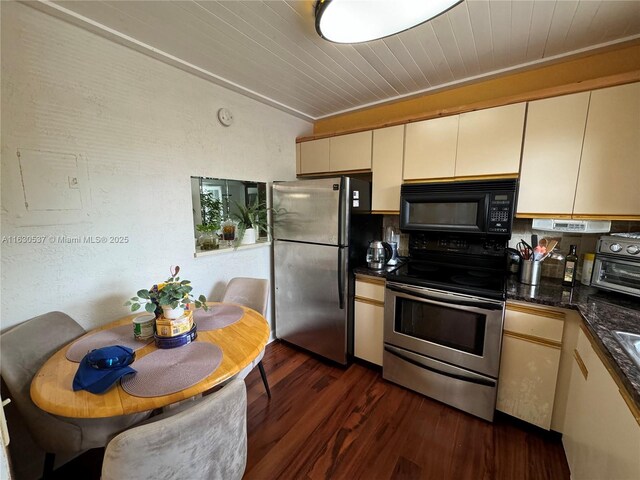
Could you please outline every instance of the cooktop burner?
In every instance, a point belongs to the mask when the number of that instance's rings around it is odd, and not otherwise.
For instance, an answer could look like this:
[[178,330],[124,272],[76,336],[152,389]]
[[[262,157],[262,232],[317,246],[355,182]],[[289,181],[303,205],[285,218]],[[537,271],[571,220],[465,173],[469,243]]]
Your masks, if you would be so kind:
[[464,265],[442,264],[422,261],[410,260],[408,263],[387,275],[387,280],[402,283],[416,285],[483,297],[504,300],[506,296],[506,273],[502,271]]

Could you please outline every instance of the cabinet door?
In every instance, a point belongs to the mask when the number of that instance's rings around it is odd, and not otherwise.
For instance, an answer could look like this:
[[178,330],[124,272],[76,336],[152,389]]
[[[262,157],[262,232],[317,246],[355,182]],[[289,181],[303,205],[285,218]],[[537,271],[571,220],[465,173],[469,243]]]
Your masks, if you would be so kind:
[[296,174],[301,174],[301,143],[296,143]]
[[457,144],[459,115],[406,124],[404,164],[404,171],[403,176],[405,180],[425,179],[451,177],[455,176],[455,168]]
[[607,215],[640,216],[640,175],[638,171],[640,164],[640,82],[591,92],[591,98],[585,133],[583,149],[574,207],[574,215],[583,216]]
[[460,115],[455,172],[455,176],[469,176],[511,174],[517,174],[519,170],[524,124],[525,110],[525,103],[504,106],[466,113]]
[[372,131],[366,131],[352,134],[336,136],[330,139],[330,171],[335,172],[341,171],[362,170],[370,170],[372,157]]
[[300,143],[300,174],[319,173],[325,173],[330,171],[330,138],[325,138],[323,139],[316,140]]
[[550,429],[554,406],[558,373],[561,353],[564,323],[564,314],[560,311],[539,309],[518,305],[508,304],[506,310],[497,400],[497,409],[508,414],[545,429]]
[[384,308],[383,306],[367,303],[357,300],[354,303],[355,307],[354,336],[354,355],[358,358],[366,360],[377,365],[382,366],[383,349],[383,330]]
[[[581,154],[590,93],[584,92],[576,94],[530,102],[528,108],[521,169],[517,214],[557,214],[572,215]],[[553,179],[553,188],[549,188],[551,179]]]
[[382,129],[374,130],[373,135],[372,178],[372,211],[377,212],[399,212],[400,200],[400,188],[402,181],[402,171],[404,136],[404,126],[400,125]]
[[575,480],[588,479],[640,479],[640,428],[621,395],[617,385],[589,343],[582,330],[579,335],[574,366],[571,377],[563,442],[571,473],[571,478]]

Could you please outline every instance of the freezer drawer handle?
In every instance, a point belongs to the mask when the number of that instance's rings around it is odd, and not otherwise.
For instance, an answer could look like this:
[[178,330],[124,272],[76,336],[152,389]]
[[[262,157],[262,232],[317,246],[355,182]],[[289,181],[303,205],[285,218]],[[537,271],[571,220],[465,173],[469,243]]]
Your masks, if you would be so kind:
[[391,354],[409,363],[418,367],[432,372],[441,375],[467,382],[491,387],[495,387],[495,382],[479,378],[465,376],[442,371],[432,367],[427,366],[421,363],[416,361],[409,357],[402,354],[395,349],[385,346],[384,349]]

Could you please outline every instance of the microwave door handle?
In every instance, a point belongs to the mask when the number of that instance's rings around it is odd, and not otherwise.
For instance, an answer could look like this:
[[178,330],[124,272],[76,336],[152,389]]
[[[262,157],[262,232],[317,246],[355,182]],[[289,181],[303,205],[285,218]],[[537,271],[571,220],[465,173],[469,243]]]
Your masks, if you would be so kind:
[[445,306],[457,305],[463,307],[477,308],[485,310],[502,310],[503,306],[502,303],[492,302],[485,302],[478,300],[465,299],[453,294],[442,294],[437,292],[431,291],[426,292],[414,289],[400,288],[387,283],[387,289],[409,296],[419,297],[425,300]]

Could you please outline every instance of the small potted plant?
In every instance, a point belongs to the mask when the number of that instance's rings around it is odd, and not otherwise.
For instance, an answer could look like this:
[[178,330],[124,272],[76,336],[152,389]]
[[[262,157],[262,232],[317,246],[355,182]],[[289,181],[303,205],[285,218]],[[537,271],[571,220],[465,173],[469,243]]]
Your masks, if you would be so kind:
[[139,290],[136,296],[132,297],[129,301],[125,302],[125,306],[130,306],[132,312],[139,310],[144,304],[144,308],[147,312],[155,314],[157,318],[163,316],[169,319],[173,319],[181,317],[184,313],[185,308],[192,302],[196,308],[202,308],[207,311],[206,298],[203,294],[196,299],[191,295],[192,288],[189,280],[181,280],[178,276],[181,267],[177,266],[170,269],[171,277],[164,282],[155,285],[149,290],[145,289]]
[[268,209],[265,202],[256,201],[248,205],[243,205],[235,202],[237,212],[232,215],[238,220],[238,227],[239,229],[238,236],[240,244],[246,244],[255,243],[261,230],[267,231],[268,227]]
[[196,229],[203,234],[199,238],[199,242],[202,250],[212,250],[218,248],[218,238],[217,231],[221,229],[222,213],[222,202],[218,199],[214,197],[212,193],[205,193],[200,196],[202,211],[202,224],[197,225]]

